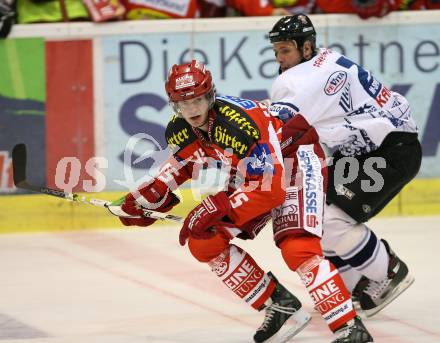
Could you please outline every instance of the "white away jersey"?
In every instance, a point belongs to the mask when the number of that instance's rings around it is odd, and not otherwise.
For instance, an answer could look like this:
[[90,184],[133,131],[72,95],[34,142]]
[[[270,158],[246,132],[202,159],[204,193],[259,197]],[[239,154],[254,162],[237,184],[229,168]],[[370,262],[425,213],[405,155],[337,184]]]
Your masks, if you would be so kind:
[[318,54],[312,59],[289,69],[278,76],[272,87],[270,112],[274,115],[285,121],[293,115],[300,114],[314,127],[319,135],[321,142],[331,148],[338,147],[342,154],[348,156],[360,155],[377,149],[388,133],[392,131],[417,132],[417,127],[411,116],[410,106],[405,98],[401,95],[391,91],[374,78],[371,73],[339,53],[328,49],[320,49]]

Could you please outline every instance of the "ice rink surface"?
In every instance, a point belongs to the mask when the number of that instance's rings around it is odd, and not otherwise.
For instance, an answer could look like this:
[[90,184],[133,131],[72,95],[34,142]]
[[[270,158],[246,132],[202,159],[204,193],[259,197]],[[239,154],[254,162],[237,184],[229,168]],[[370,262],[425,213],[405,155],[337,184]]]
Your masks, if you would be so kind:
[[[190,256],[189,251],[178,244],[178,227],[158,227],[148,229],[128,229],[81,232],[0,235],[0,343],[74,343],[199,343],[238,343],[251,342],[255,329],[261,324],[264,315],[253,310],[243,303],[217,279],[207,266],[199,263]],[[440,217],[376,219],[369,224],[379,236],[388,239],[396,253],[407,262],[416,281],[405,293],[376,316],[364,321],[377,342],[392,343],[429,343],[440,342],[440,317],[437,313],[440,303],[439,281],[440,241]],[[292,291],[301,299],[307,310],[313,311],[312,304],[297,275],[287,269],[278,250],[272,242],[271,230],[268,226],[254,241],[233,240],[247,250],[266,271],[270,270]],[[332,336],[324,322],[314,311],[313,318],[308,327],[291,341],[295,342],[331,342]]]

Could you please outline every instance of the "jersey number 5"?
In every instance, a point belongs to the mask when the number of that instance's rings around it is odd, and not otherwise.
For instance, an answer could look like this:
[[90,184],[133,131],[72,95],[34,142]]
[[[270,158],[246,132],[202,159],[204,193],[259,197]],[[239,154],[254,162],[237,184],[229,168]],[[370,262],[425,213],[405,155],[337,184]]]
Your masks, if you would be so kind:
[[244,201],[245,202],[247,202],[249,200],[248,196],[244,193],[239,193],[237,194],[232,196],[230,200],[230,201],[232,208],[236,208],[242,205]]

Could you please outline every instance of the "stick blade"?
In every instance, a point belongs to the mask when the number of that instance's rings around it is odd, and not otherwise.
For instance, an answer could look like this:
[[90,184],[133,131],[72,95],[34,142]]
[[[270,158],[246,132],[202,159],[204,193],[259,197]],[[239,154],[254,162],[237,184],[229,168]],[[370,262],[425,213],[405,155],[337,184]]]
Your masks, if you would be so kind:
[[13,178],[15,186],[19,186],[18,185],[26,180],[26,162],[27,156],[26,149],[26,145],[22,143],[15,145],[12,151],[13,174]]

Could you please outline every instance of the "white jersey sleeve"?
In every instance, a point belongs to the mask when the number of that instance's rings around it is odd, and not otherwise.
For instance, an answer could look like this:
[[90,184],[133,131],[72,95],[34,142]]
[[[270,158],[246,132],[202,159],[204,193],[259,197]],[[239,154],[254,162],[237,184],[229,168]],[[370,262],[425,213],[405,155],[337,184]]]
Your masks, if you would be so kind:
[[373,77],[371,73],[337,52],[327,49],[320,49],[318,54],[311,60],[300,64],[282,73],[273,83],[271,97],[271,113],[283,120],[298,113],[302,114],[306,119],[318,132],[321,142],[331,148],[336,147],[346,156],[360,155],[376,149],[391,131],[417,132],[417,127],[411,116],[410,106],[403,96],[390,90]]

